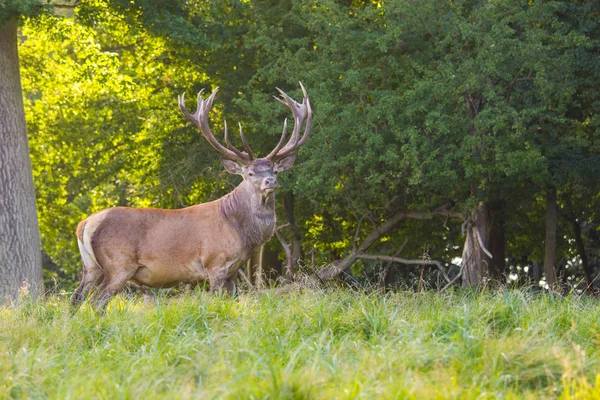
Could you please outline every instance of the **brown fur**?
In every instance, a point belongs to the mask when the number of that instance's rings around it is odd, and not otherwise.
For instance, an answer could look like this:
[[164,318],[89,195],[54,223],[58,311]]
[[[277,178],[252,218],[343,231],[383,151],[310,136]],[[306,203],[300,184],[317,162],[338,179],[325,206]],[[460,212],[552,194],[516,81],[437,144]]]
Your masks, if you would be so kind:
[[[299,104],[278,88],[281,97],[276,99],[291,110],[294,116],[294,129],[288,143],[284,142],[286,123],[279,143],[265,158],[255,159],[246,141],[240,126],[240,135],[246,152],[240,151],[231,145],[225,132],[226,148],[216,140],[210,129],[207,117],[218,88],[205,100],[199,92],[196,112],[192,114],[186,110],[184,95],[178,98],[179,107],[185,117],[195,124],[213,147],[224,156],[221,160],[228,172],[244,176],[243,182],[229,194],[215,201],[178,210],[154,209],[138,209],[118,207],[98,212],[80,223],[76,232],[83,265],[83,276],[79,286],[71,298],[72,304],[78,307],[95,288],[94,306],[102,313],[108,301],[129,281],[151,287],[165,287],[208,280],[212,291],[224,289],[231,292],[234,286],[232,277],[256,248],[270,239],[273,234],[276,222],[273,192],[277,187],[276,174],[293,166],[296,156],[295,150],[304,143],[310,133],[312,113],[306,90],[300,83],[304,96],[303,102]],[[299,138],[300,127],[306,118],[305,133]]]
[[76,233],[81,249],[84,268],[84,276],[79,287],[72,297],[73,304],[79,305],[91,290],[101,281],[95,296],[95,306],[102,311],[108,300],[129,280],[145,286],[159,288],[174,286],[184,283],[210,282],[211,290],[233,290],[232,277],[257,247],[270,239],[273,234],[276,220],[273,195],[264,194],[264,180],[275,180],[272,164],[266,166],[259,163],[259,167],[251,168],[255,177],[245,179],[234,191],[215,201],[176,210],[150,208],[140,209],[117,207],[98,212],[80,223]]

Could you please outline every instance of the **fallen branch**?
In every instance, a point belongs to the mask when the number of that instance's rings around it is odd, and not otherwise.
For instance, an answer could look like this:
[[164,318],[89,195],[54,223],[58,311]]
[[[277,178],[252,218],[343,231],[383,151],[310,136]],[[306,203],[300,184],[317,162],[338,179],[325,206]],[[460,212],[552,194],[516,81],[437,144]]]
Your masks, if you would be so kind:
[[239,269],[238,272],[243,279],[248,285],[253,291],[255,288],[255,287],[250,280],[242,270],[243,269]]
[[440,262],[435,260],[415,259],[407,259],[391,256],[382,255],[378,255],[358,254],[357,257],[363,259],[381,261],[397,262],[398,263],[412,265],[433,265],[437,266],[446,281],[447,282],[451,282],[450,278],[446,275],[445,269]]
[[335,261],[316,272],[316,276],[322,280],[329,280],[336,277],[352,265],[359,257],[359,255],[364,254],[368,248],[376,242],[383,236],[392,231],[397,227],[399,223],[406,219],[418,219],[422,220],[429,219],[435,216],[445,216],[458,218],[464,220],[464,216],[460,213],[448,210],[450,205],[446,204],[431,211],[409,211],[405,210],[399,211],[394,214],[372,232],[361,242],[359,246],[343,259]]
[[463,262],[462,261],[460,269],[457,275],[443,287],[440,291],[440,292],[444,292],[447,288],[454,284],[462,275],[463,274],[463,270],[466,264],[467,263]]

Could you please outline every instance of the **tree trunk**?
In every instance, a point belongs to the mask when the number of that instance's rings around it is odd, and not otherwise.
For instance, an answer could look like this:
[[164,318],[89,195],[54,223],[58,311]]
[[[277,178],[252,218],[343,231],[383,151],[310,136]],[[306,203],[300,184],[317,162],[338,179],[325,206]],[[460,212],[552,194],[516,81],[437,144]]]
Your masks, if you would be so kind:
[[542,277],[541,270],[539,263],[535,261],[532,261],[532,277],[534,285],[538,288],[539,288],[540,282]]
[[462,260],[463,264],[462,273],[462,281],[464,287],[479,287],[483,285],[485,279],[489,274],[490,258],[486,253],[490,249],[489,206],[487,203],[481,203],[480,207],[472,214],[472,223],[467,226],[465,244],[463,250]]
[[21,288],[28,286],[31,294],[37,293],[41,288],[42,279],[40,242],[31,164],[25,122],[17,47],[17,25],[15,19],[0,28],[0,302],[17,297]]
[[490,251],[492,255],[490,262],[490,277],[494,280],[502,283],[506,283],[506,244],[504,222],[504,204],[501,202],[490,202],[490,216],[491,220],[490,229]]
[[546,204],[545,227],[546,230],[545,239],[544,272],[546,277],[546,281],[550,289],[557,289],[557,279],[555,266],[556,260],[557,232],[557,198],[556,189],[553,187],[548,187],[546,194]]
[[581,232],[581,227],[578,221],[574,219],[572,222],[574,232],[574,236],[577,249],[580,256],[583,269],[588,289],[592,289],[593,281],[593,271],[590,267]]

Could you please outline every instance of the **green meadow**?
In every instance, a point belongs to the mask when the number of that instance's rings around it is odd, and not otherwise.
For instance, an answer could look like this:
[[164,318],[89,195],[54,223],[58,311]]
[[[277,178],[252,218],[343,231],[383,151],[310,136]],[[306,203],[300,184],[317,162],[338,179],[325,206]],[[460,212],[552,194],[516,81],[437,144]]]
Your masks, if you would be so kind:
[[429,292],[365,293],[340,288],[287,294],[241,294],[234,298],[216,296],[200,291],[170,296],[159,294],[151,300],[121,296],[111,301],[106,316],[96,316],[87,304],[74,314],[65,295],[56,294],[39,301],[27,301],[0,309],[0,398],[121,399],[153,398],[204,399],[360,399],[427,399],[600,398],[600,327],[600,300],[593,297],[560,297],[527,291],[455,292]]

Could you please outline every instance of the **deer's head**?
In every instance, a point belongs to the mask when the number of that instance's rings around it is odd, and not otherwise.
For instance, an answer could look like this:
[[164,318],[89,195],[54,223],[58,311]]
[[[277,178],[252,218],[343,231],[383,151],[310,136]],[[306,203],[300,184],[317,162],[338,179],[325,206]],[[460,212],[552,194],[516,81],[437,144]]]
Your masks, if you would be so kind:
[[[286,143],[287,129],[287,118],[284,122],[282,135],[276,147],[265,158],[255,158],[247,142],[240,123],[240,137],[245,151],[241,151],[231,144],[228,138],[228,133],[226,121],[224,123],[224,140],[226,147],[219,143],[211,131],[208,121],[208,114],[218,91],[218,87],[206,100],[202,98],[203,89],[198,93],[197,102],[197,111],[193,114],[187,111],[184,104],[184,95],[178,97],[179,107],[182,113],[197,126],[203,135],[208,141],[222,156],[221,161],[228,172],[240,175],[244,178],[244,183],[250,187],[258,194],[267,197],[277,188],[277,173],[291,168],[296,158],[296,151],[308,138],[312,123],[312,111],[307,93],[301,82],[300,84],[304,97],[301,104],[295,101],[279,88],[280,97],[275,97],[275,99],[290,109],[294,118],[294,126],[292,134]],[[300,129],[304,121],[306,121],[305,127],[302,137],[300,137]]]

